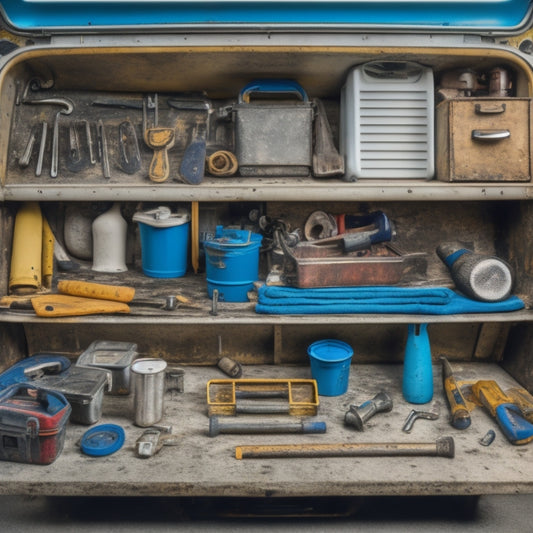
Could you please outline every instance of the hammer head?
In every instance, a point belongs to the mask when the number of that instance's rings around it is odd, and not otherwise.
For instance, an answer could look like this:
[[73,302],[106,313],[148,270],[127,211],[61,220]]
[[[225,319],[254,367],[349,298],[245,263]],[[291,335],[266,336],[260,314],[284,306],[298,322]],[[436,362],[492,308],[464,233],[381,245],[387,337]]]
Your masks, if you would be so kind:
[[345,414],[345,424],[353,426],[359,431],[363,431],[365,423],[374,415],[380,412],[387,412],[392,410],[393,404],[392,398],[387,393],[382,391],[371,399],[358,406],[352,404],[349,409]]

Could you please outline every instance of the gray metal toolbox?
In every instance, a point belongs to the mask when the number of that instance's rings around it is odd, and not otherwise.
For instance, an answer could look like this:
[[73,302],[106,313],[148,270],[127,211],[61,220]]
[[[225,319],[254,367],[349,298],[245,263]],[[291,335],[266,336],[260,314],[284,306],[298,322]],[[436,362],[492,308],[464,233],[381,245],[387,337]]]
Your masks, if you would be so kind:
[[37,387],[47,390],[58,392],[63,394],[72,407],[70,421],[88,425],[96,423],[101,418],[104,391],[108,383],[108,372],[101,369],[72,366],[67,371],[57,375],[46,375],[31,382]]
[[133,361],[138,355],[136,344],[127,342],[98,340],[93,342],[78,358],[76,362],[76,366],[104,369],[110,373],[110,378],[111,384],[108,392],[112,395],[126,395],[130,393],[130,367]]
[[[297,83],[291,80],[258,80],[247,84],[239,94],[239,103],[234,107],[235,125],[235,147],[241,176],[309,176],[312,163],[312,142],[313,106],[303,88]],[[252,96],[260,98],[252,102]]]

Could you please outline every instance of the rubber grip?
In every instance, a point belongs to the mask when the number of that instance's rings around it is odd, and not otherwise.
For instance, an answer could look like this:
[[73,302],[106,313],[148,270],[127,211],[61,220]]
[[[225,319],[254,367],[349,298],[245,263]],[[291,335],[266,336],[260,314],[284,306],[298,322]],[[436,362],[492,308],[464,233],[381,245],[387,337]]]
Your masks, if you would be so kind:
[[326,422],[322,421],[316,421],[314,422],[304,422],[302,425],[302,432],[305,433],[325,433],[327,429]]
[[519,407],[513,404],[502,404],[496,407],[495,412],[496,419],[500,427],[508,440],[515,445],[521,445],[529,443],[533,440],[533,425],[525,419]]

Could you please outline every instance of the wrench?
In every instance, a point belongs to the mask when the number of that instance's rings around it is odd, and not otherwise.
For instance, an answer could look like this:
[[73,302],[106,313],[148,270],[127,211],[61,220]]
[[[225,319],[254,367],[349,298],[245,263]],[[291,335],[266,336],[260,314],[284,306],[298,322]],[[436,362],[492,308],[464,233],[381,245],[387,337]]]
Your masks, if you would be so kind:
[[401,430],[407,433],[410,433],[416,420],[420,418],[430,420],[435,420],[439,418],[439,413],[432,411],[426,412],[424,411],[412,410],[409,414],[405,421],[404,425]]
[[52,157],[50,175],[53,178],[57,177],[58,170],[59,150],[59,121],[60,115],[69,115],[73,112],[74,106],[73,102],[69,99],[64,97],[54,97],[39,99],[29,99],[27,96],[31,81],[26,86],[21,101],[24,104],[39,105],[58,105],[65,108],[61,109],[56,113],[53,126],[52,147]]

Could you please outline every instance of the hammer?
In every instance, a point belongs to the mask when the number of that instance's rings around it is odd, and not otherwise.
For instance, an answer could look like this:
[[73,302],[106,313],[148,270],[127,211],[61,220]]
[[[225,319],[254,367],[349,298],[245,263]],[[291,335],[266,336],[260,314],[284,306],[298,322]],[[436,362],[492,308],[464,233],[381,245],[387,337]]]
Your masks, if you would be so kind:
[[252,445],[236,446],[235,451],[235,459],[280,458],[316,458],[339,457],[374,457],[397,456],[429,456],[453,458],[455,454],[454,438],[450,436],[439,437],[435,442],[413,443],[313,443],[266,445]]
[[345,424],[355,427],[358,431],[363,431],[365,423],[374,415],[380,412],[388,412],[392,410],[393,404],[392,398],[385,392],[380,392],[371,399],[358,406],[351,404],[349,409],[345,414]]

